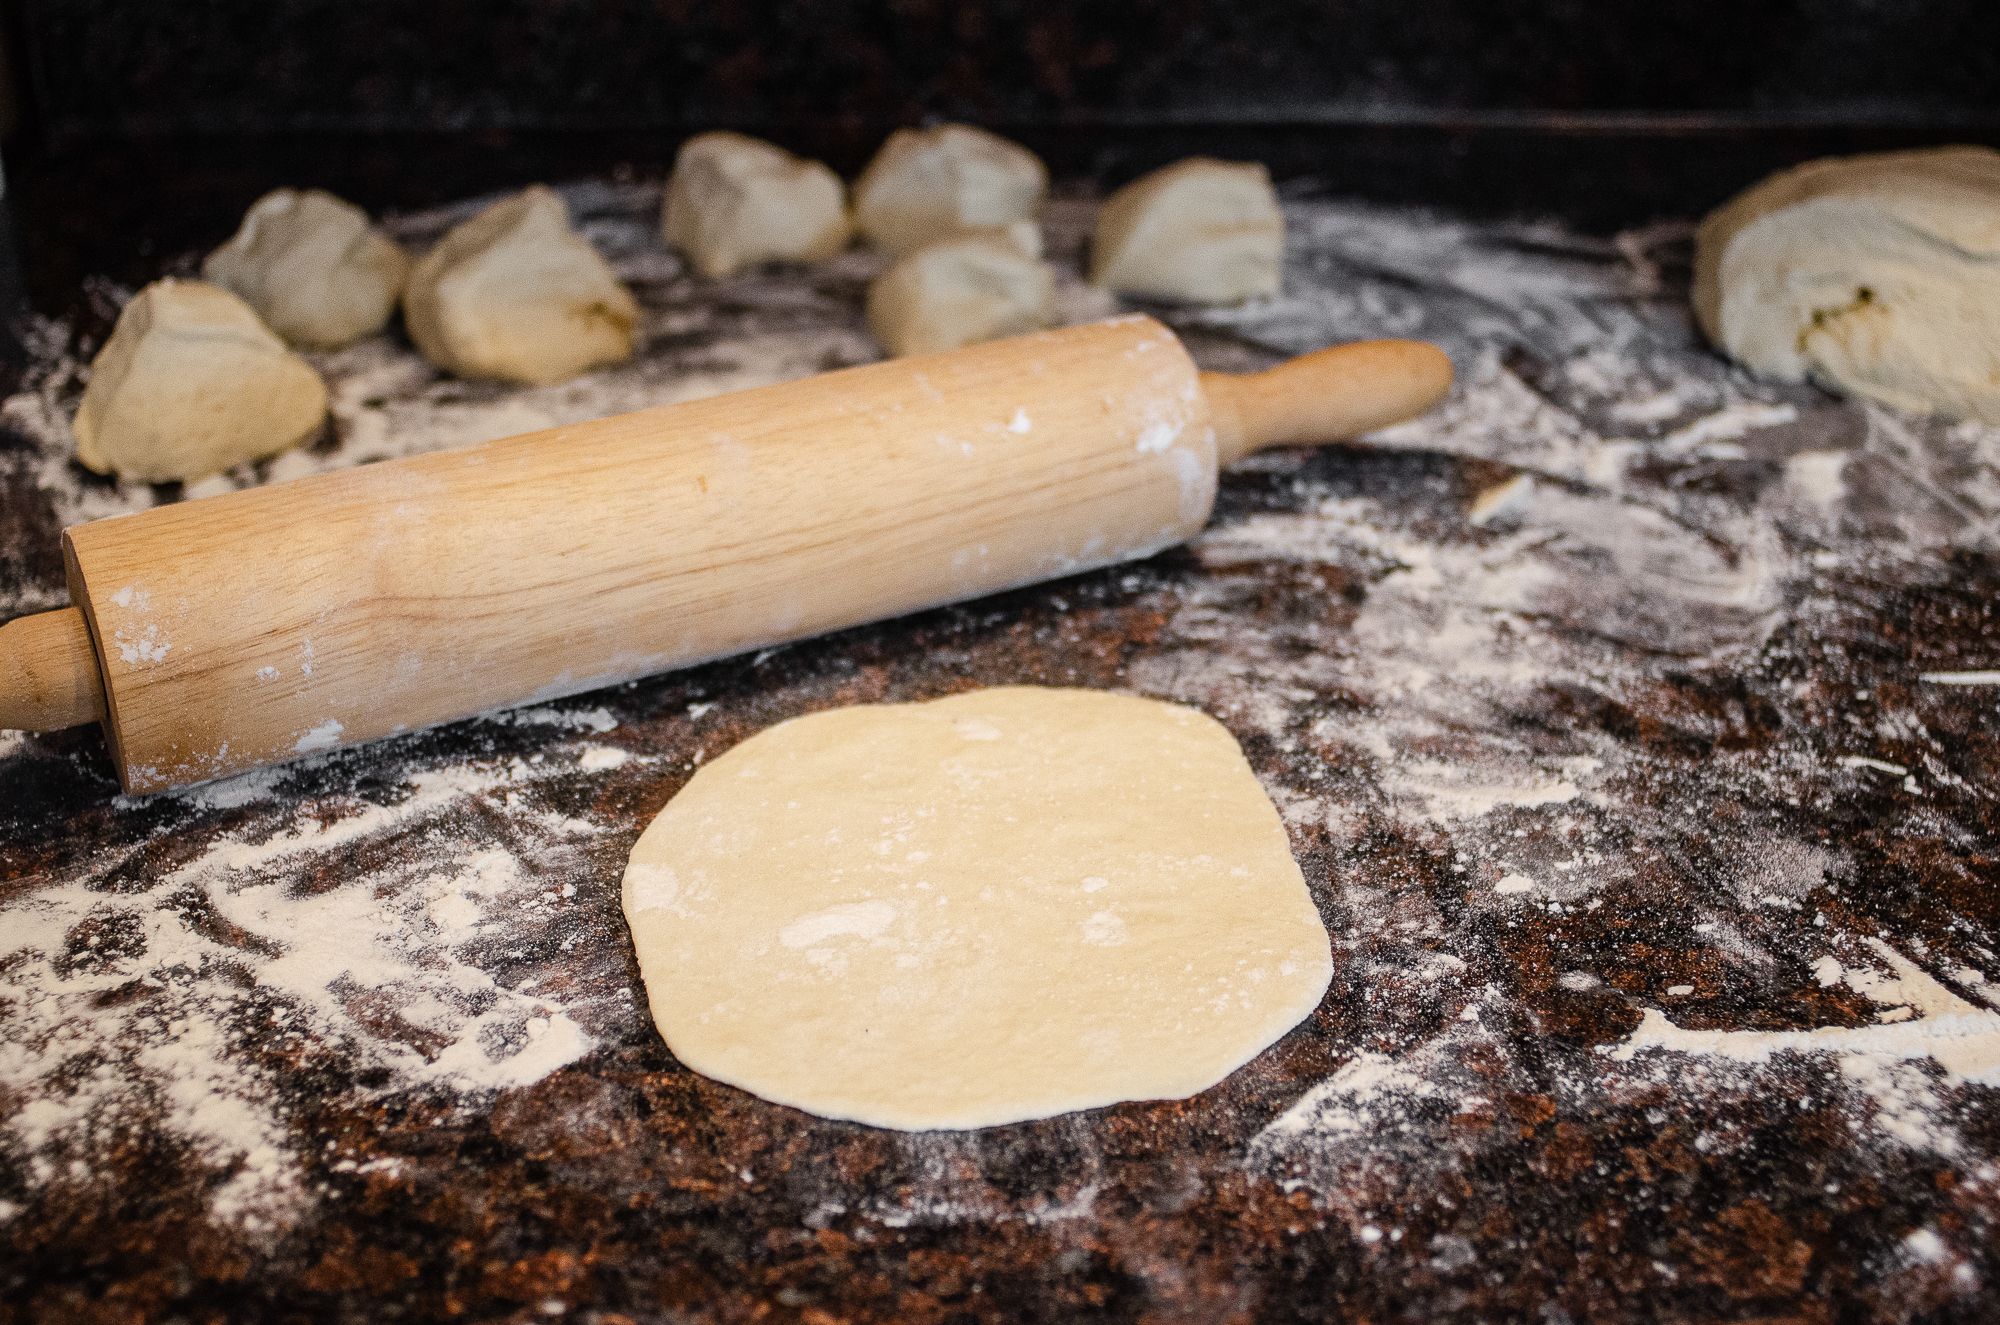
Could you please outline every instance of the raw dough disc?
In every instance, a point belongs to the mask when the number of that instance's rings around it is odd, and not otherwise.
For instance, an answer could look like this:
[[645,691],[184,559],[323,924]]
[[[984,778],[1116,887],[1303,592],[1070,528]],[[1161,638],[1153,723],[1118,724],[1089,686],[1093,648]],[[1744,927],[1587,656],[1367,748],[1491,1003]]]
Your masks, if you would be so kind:
[[1094,691],[1013,687],[916,704],[865,706],[809,715],[758,733],[701,770],[649,826],[633,849],[622,891],[654,1020],[674,1053],[693,1070],[811,1113],[907,1130],[989,1126],[1137,1099],[1183,1098],[1212,1086],[1313,1011],[1331,978],[1329,942],[1274,810],[1228,731],[1197,710]]

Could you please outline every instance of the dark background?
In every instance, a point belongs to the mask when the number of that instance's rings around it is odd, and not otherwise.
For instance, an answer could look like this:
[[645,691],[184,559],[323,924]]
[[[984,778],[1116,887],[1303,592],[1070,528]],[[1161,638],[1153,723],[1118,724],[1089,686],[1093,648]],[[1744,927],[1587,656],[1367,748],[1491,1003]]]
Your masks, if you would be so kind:
[[1472,211],[1549,214],[1595,230],[1699,212],[1766,171],[1815,154],[1946,141],[2000,142],[2000,7],[1991,0],[1817,0],[1738,4],[1709,0],[1345,0],[1134,0],[1069,4],[739,0],[191,0],[170,4],[107,0],[17,0],[5,9],[7,162],[28,290],[40,306],[60,306],[86,273],[133,278],[162,252],[217,242],[256,193],[278,184],[324,184],[372,208],[415,206],[526,181],[614,171],[661,175],[686,133],[720,125],[761,133],[854,171],[890,128],[935,117],[971,120],[1013,135],[1045,154],[1059,175],[1111,182],[1194,150],[1264,159],[1281,178],[1315,177],[1340,194]]

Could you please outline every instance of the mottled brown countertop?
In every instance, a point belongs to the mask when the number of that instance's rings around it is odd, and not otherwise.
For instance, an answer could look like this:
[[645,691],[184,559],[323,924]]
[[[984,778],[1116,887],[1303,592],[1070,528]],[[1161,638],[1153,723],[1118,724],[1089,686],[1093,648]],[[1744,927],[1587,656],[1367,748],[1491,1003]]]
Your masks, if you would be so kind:
[[[1243,310],[1169,314],[1205,365],[1242,368],[1341,337],[1436,336],[1458,360],[1462,386],[1439,414],[1362,446],[1263,456],[1227,477],[1209,535],[1149,561],[141,802],[121,800],[93,732],[0,739],[0,1321],[1256,1321],[1989,1320],[2000,1314],[2000,1041],[1997,871],[2000,667],[2000,431],[1919,420],[1741,376],[1698,346],[1684,318],[1685,227],[1598,238],[1321,201],[1296,196],[1286,297]],[[1020,682],[1116,688],[1200,705],[1231,727],[1280,809],[1335,946],[1334,984],[1311,1019],[1210,1092],[971,1133],[901,1134],[811,1118],[682,1071],[651,1029],[618,906],[617,875],[639,829],[706,757],[787,715]],[[646,188],[580,186],[570,198],[649,308],[639,364],[534,393],[438,380],[393,337],[327,358],[336,434],[256,477],[287,475],[860,360],[861,254],[816,271],[700,282],[652,245]],[[34,359],[0,413],[0,616],[60,602],[59,523],[178,497],[89,479],[64,458],[77,372],[127,290],[96,282],[75,317],[30,327]],[[1053,214],[1052,251],[1073,266],[1087,211],[1072,201]],[[1066,317],[1107,311],[1071,282]],[[405,218],[419,241],[447,215]]]

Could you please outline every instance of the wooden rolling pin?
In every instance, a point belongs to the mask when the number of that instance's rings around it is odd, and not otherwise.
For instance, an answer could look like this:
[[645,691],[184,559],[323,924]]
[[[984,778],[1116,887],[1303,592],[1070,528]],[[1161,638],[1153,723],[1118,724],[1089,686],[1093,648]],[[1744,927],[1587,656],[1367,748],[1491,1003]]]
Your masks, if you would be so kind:
[[1199,531],[1213,506],[1218,468],[1265,446],[1344,439],[1422,412],[1449,387],[1450,362],[1429,344],[1384,340],[1326,349],[1256,375],[1201,374],[1164,325],[1136,316],[891,362],[153,509],[64,531],[71,606],[0,625],[0,727],[47,730],[101,719],[125,789],[141,793],[596,687],[1154,553]]

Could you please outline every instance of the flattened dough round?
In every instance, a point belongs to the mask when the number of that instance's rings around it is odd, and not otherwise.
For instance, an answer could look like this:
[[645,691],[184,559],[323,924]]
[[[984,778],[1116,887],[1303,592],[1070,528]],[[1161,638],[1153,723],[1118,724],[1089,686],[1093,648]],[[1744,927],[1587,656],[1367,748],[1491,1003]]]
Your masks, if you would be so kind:
[[1091,691],[1009,686],[926,703],[854,707],[788,720],[745,741],[700,771],[641,835],[624,876],[623,899],[655,1021],[675,1055],[697,1072],[817,1114],[906,1130],[992,1126],[1129,1100],[1183,1098],[1214,1085],[1313,1011],[1331,978],[1330,946],[1276,813],[1229,733],[1205,714],[1168,703]]

